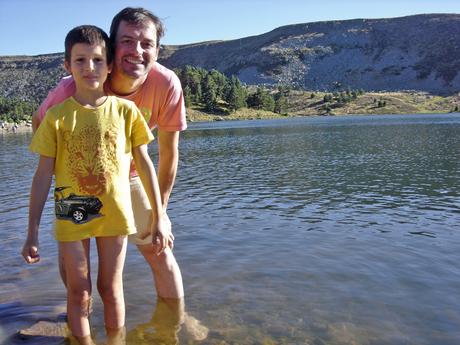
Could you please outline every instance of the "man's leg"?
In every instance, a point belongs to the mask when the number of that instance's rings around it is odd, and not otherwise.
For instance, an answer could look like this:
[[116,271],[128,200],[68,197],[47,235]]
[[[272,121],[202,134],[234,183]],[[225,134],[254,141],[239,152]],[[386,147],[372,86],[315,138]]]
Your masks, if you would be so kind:
[[177,262],[171,249],[167,248],[164,252],[159,255],[156,255],[154,246],[148,244],[146,245],[137,245],[138,248],[151,268],[158,297],[169,299],[182,299],[184,296],[184,292],[181,273]]
[[[150,236],[142,240],[135,235],[131,235],[129,241],[135,243],[149,265],[153,275],[158,297],[181,299],[184,295],[181,272],[172,251],[169,248],[159,255],[156,255]],[[151,207],[147,196],[144,190],[139,178],[134,178],[130,180],[131,192],[131,198],[134,218],[138,234],[149,230],[152,217]]]

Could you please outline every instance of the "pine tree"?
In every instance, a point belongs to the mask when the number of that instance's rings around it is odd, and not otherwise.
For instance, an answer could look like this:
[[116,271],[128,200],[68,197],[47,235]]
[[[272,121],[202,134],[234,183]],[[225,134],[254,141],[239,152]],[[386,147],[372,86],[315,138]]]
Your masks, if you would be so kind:
[[286,96],[282,93],[280,92],[276,94],[274,98],[275,103],[274,108],[274,112],[280,114],[286,114],[287,112],[288,101]]
[[217,86],[214,81],[211,75],[209,74],[208,73],[203,82],[202,91],[203,89],[202,96],[202,102],[204,105],[206,110],[211,112],[217,109]]
[[187,85],[183,88],[184,102],[186,107],[189,108],[192,104],[192,93],[191,89],[189,85]]
[[257,109],[262,109],[270,111],[273,111],[275,106],[275,102],[273,98],[268,92],[268,91],[259,87],[255,93],[251,95],[247,98],[247,103],[249,107]]
[[229,82],[230,86],[226,97],[226,101],[227,101],[230,109],[234,111],[246,106],[246,92],[244,88],[242,87],[240,82],[238,78],[234,76],[232,76],[230,83]]

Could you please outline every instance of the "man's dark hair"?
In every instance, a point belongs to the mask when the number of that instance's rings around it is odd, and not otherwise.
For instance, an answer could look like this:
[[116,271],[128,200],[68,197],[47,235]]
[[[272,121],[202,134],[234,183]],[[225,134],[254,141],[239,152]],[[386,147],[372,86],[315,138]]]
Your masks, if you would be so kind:
[[109,38],[107,34],[101,29],[95,26],[91,25],[82,25],[76,27],[69,31],[65,39],[65,59],[69,64],[71,61],[71,51],[73,46],[78,43],[84,43],[92,45],[99,44],[104,44],[106,52],[107,64],[110,64],[112,60],[111,47]]
[[160,46],[160,40],[164,35],[164,28],[163,24],[159,18],[147,9],[139,7],[138,8],[126,7],[114,16],[111,24],[110,31],[110,41],[114,48],[118,29],[121,21],[124,21],[130,24],[134,24],[138,25],[147,23],[149,21],[153,23],[156,29],[156,42],[157,50]]

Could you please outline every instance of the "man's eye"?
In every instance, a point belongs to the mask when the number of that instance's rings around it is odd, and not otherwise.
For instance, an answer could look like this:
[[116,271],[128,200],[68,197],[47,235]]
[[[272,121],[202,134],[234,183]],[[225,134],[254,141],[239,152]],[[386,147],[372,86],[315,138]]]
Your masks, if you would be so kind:
[[150,49],[155,47],[156,46],[152,43],[148,42],[147,43],[143,43],[142,45],[144,49]]

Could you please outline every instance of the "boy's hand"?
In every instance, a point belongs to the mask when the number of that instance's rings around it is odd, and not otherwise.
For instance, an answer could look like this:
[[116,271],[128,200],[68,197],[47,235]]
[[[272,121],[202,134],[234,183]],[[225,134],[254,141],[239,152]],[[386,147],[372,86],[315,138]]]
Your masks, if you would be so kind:
[[40,257],[38,249],[38,243],[36,242],[27,240],[24,245],[21,253],[27,263],[32,264],[30,263],[35,263],[40,261]]

